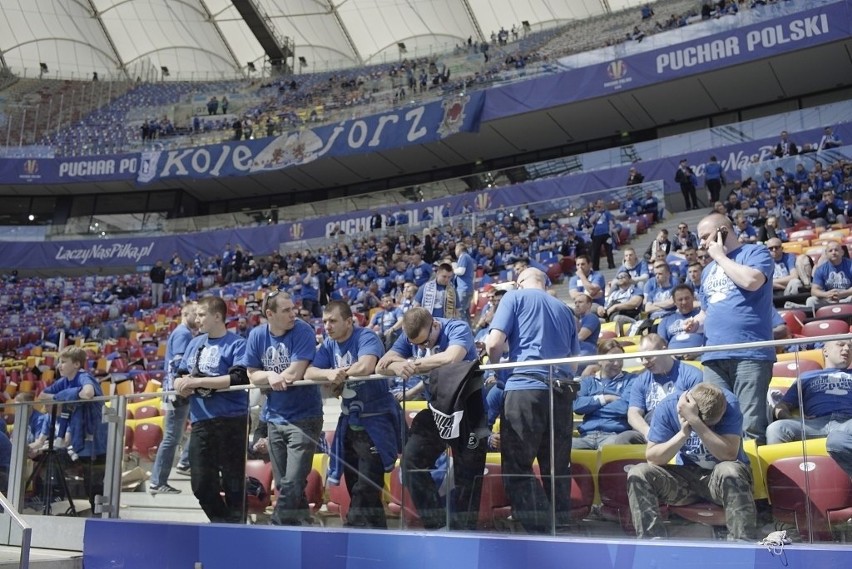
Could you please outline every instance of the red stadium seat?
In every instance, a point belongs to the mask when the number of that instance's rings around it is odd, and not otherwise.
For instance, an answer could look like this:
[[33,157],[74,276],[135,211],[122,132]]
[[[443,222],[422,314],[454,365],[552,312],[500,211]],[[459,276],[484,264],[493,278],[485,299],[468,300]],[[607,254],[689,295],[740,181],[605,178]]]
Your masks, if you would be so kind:
[[263,513],[267,507],[271,505],[273,476],[272,463],[257,459],[246,460],[246,478],[254,478],[261,486],[264,492],[252,493],[247,493],[247,505],[249,513]]
[[806,459],[800,456],[782,458],[774,461],[767,468],[766,479],[769,498],[775,518],[783,522],[795,524],[804,539],[812,528],[816,539],[832,541],[832,526],[842,524],[852,517],[852,480],[836,463],[831,457],[811,454]]
[[146,405],[136,409],[134,416],[137,419],[143,419],[152,417],[156,417],[160,415],[160,411],[157,407]]
[[124,443],[124,452],[129,453],[133,449],[134,437],[134,430],[129,426],[125,424]]
[[141,458],[145,458],[152,461],[156,458],[157,451],[163,439],[163,431],[159,425],[152,423],[144,423],[137,425],[134,431],[133,442],[133,448]]
[[345,523],[351,501],[346,484],[345,478],[345,474],[343,474],[338,485],[327,484],[328,499],[326,503],[326,508],[329,514],[337,514]]
[[815,361],[807,359],[800,359],[798,362],[794,361],[781,361],[774,363],[772,375],[774,377],[797,377],[804,372],[822,369],[822,367]]
[[815,314],[815,318],[822,319],[844,316],[852,316],[852,304],[848,303],[841,303],[837,304],[832,304],[818,308]]
[[807,317],[804,311],[800,310],[783,310],[778,312],[787,325],[789,333],[793,336],[800,334],[805,321]]
[[311,514],[315,514],[319,511],[323,504],[324,496],[323,481],[321,475],[313,468],[308,475],[305,491],[305,494]]
[[849,326],[845,321],[828,319],[830,320],[818,320],[806,322],[802,329],[800,337],[815,337],[839,334],[847,334],[849,331]]
[[632,522],[627,491],[627,473],[632,466],[646,462],[644,445],[605,445],[601,450],[601,463],[598,473],[598,482],[601,504],[600,514],[605,519],[618,522],[627,535],[636,535]]

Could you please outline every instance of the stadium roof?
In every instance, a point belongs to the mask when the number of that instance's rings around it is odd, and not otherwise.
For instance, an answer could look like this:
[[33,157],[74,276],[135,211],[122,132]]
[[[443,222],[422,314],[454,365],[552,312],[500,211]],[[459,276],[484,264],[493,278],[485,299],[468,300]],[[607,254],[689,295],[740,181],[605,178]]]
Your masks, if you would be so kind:
[[[47,77],[88,78],[96,71],[100,77],[158,78],[163,67],[168,68],[170,79],[206,80],[243,74],[251,61],[258,70],[264,65],[265,52],[232,0],[0,0],[0,58],[14,73],[37,77],[42,63],[48,65]],[[258,7],[276,36],[292,42],[296,57],[304,57],[309,72],[395,61],[402,57],[398,43],[404,43],[407,57],[446,51],[470,38],[483,40],[502,27],[508,30],[526,20],[534,31],[646,3],[641,0],[242,0],[242,4]]]

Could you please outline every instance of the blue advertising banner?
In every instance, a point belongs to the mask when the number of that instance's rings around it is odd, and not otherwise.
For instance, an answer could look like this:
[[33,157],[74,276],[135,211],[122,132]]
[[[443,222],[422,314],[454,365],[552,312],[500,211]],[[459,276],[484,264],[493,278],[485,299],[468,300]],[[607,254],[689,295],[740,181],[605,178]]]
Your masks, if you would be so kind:
[[[554,177],[424,202],[415,202],[403,207],[399,205],[279,224],[156,237],[43,242],[0,242],[0,269],[26,269],[124,267],[152,265],[158,260],[168,261],[175,252],[187,261],[198,254],[204,259],[222,254],[226,244],[239,245],[257,255],[267,255],[280,250],[281,245],[303,248],[306,240],[327,237],[339,231],[352,235],[369,231],[371,215],[376,212],[386,217],[400,212],[409,218],[409,230],[441,224],[445,208],[452,217],[469,211],[475,214],[527,205],[542,213],[565,207],[565,198],[577,197],[574,207],[597,197],[588,193],[624,186],[630,165],[636,166],[648,181],[662,180],[667,193],[679,192],[674,176],[681,158],[686,158],[703,185],[704,168],[712,153],[716,156],[728,180],[738,179],[741,169],[773,169],[778,165],[770,161],[776,140],[767,139],[723,147],[709,151],[693,152],[669,158],[643,161],[617,168]],[[808,154],[796,158],[815,157],[826,163],[832,162],[849,150],[845,147],[822,154]],[[707,198],[701,191],[699,195],[703,202]],[[816,137],[820,130],[808,131]],[[550,202],[539,209],[536,204]]]
[[460,132],[474,132],[478,130],[486,93],[481,91],[447,98],[442,100],[331,125],[284,134],[278,137],[227,143],[175,150],[68,159],[33,158],[29,159],[0,159],[0,184],[97,182],[135,180],[142,184],[170,178],[210,178],[224,176],[245,176],[308,163],[324,156],[343,156],[433,142]]
[[287,133],[274,138],[242,142],[233,142],[196,148],[168,151],[143,153],[137,182],[143,183],[172,178],[205,178],[256,174],[308,163],[325,156],[343,156],[433,142],[460,132],[478,131],[485,95],[485,91],[450,97],[443,100],[363,118],[296,132]]
[[852,18],[848,2],[839,2],[764,22],[747,26],[611,61],[489,90],[482,118],[486,121],[530,111],[608,95],[623,89],[632,89],[739,64],[848,38],[852,29]]

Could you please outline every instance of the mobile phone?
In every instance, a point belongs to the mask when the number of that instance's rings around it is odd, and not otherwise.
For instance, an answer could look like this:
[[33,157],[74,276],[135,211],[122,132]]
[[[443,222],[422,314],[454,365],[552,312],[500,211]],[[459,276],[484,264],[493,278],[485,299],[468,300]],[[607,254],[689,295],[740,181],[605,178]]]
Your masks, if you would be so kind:
[[728,236],[728,232],[727,228],[723,226],[719,226],[716,230],[718,235],[720,233],[722,242],[724,242]]

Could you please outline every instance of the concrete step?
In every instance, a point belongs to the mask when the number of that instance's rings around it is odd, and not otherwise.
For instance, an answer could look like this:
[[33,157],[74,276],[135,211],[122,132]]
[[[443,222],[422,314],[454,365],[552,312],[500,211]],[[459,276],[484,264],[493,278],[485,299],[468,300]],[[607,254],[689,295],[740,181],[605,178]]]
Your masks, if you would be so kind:
[[[82,569],[82,553],[78,551],[50,550],[45,549],[30,549],[30,561],[29,565],[31,569]],[[0,569],[20,569],[20,547],[6,546],[0,546]]]

